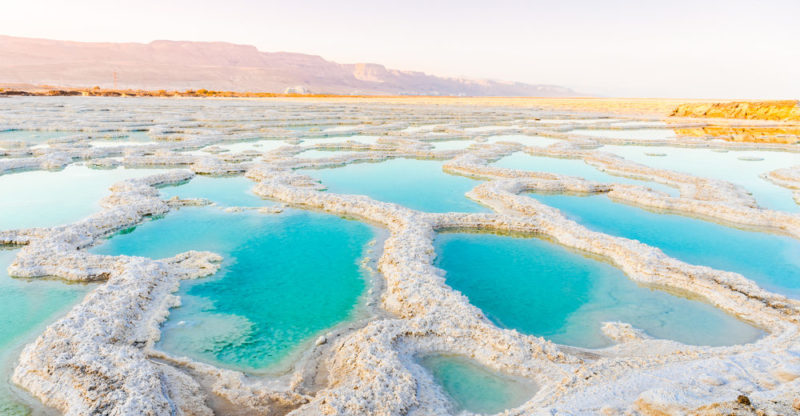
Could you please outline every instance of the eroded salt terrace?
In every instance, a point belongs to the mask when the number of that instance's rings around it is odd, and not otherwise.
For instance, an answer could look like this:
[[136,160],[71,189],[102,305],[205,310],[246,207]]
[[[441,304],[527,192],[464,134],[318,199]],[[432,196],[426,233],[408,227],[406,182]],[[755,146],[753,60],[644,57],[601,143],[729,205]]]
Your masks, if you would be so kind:
[[0,413],[85,415],[338,414],[414,415],[492,413],[521,414],[725,414],[743,409],[739,395],[766,414],[790,414],[800,407],[800,144],[784,137],[778,143],[738,141],[686,131],[714,131],[714,121],[574,113],[537,108],[461,105],[418,105],[310,100],[236,100],[38,97],[0,99],[0,360]]

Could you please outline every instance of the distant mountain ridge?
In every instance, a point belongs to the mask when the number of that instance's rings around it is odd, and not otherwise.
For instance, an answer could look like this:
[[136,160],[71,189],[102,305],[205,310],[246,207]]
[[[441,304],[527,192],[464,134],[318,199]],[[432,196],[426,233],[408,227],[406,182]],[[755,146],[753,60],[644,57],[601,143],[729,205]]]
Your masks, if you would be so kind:
[[106,88],[114,87],[114,73],[118,88],[163,89],[205,89],[237,91],[280,92],[302,90],[302,92],[340,94],[453,95],[482,96],[533,96],[544,97],[575,96],[579,94],[567,88],[551,85],[533,85],[524,83],[437,77],[420,72],[388,69],[382,65],[369,63],[343,64],[328,61],[319,56],[286,52],[261,52],[254,46],[219,42],[155,41],[148,43],[92,43],[0,36],[0,83],[88,87],[96,85]]

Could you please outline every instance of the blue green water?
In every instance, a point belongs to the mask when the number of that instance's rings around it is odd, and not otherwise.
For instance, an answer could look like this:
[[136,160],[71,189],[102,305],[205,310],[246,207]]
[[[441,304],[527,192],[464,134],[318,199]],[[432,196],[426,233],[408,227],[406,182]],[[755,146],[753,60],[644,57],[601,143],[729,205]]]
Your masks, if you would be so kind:
[[483,367],[465,358],[447,355],[431,355],[423,357],[419,360],[421,365],[431,372],[435,380],[452,400],[458,409],[478,413],[492,414],[521,405],[532,397],[536,389],[533,384],[525,381],[500,375]]
[[599,137],[604,138],[617,138],[643,140],[665,140],[676,137],[675,132],[671,129],[645,128],[641,129],[574,129],[568,133],[573,134]]
[[173,310],[164,326],[159,348],[178,356],[186,356],[221,366],[249,371],[280,368],[303,350],[303,346],[328,329],[355,316],[358,301],[366,287],[363,271],[358,263],[374,233],[368,225],[330,215],[289,209],[280,215],[262,214],[250,211],[230,213],[210,208],[194,207],[183,209],[139,226],[132,232],[115,236],[92,251],[104,254],[121,254],[163,258],[190,250],[209,250],[225,257],[222,269],[212,277],[182,282],[179,293],[183,306]]
[[183,199],[192,198],[198,198],[207,199],[220,205],[230,207],[234,206],[249,207],[270,205],[273,203],[254,194],[252,190],[256,183],[242,176],[214,177],[196,175],[190,181],[176,185],[165,186],[160,188],[161,197],[167,199],[176,196]]
[[766,233],[747,231],[679,215],[660,214],[612,201],[604,195],[584,197],[564,195],[530,194],[537,200],[559,209],[569,217],[593,230],[637,240],[662,249],[666,254],[686,262],[739,273],[753,280],[763,287],[796,298],[800,297],[800,241],[787,237]]
[[326,186],[329,192],[337,193],[366,195],[376,200],[397,203],[412,209],[429,212],[485,212],[490,211],[481,205],[466,198],[465,194],[480,183],[468,178],[447,174],[442,171],[443,162],[428,160],[404,159],[393,159],[377,163],[364,163],[350,164],[343,167],[316,170],[310,169],[301,172],[318,179]]
[[40,279],[16,279],[8,276],[7,269],[16,255],[16,251],[0,247],[0,378],[0,415],[23,415],[28,413],[28,408],[16,401],[9,385],[9,380],[19,353],[24,345],[34,340],[44,329],[50,323],[68,311],[70,307],[80,301],[94,285],[76,284],[69,284],[59,281]]
[[301,152],[294,157],[305,159],[317,159],[330,158],[342,156],[353,153],[352,151],[340,151],[322,150],[312,149]]
[[36,227],[47,227],[71,223],[101,210],[99,202],[102,198],[110,194],[109,187],[115,183],[125,179],[141,177],[163,172],[163,170],[147,169],[92,169],[85,166],[71,165],[59,172],[43,171],[31,171],[8,174],[0,176],[0,230]]
[[432,150],[436,151],[451,150],[456,150],[465,149],[477,143],[471,140],[466,140],[460,139],[462,140],[433,141],[429,142],[432,146]]
[[[763,174],[775,169],[800,165],[800,154],[789,152],[761,151],[748,150],[723,152],[701,148],[681,148],[662,146],[655,147],[647,146],[603,146],[601,150],[611,152],[633,161],[657,168],[673,170],[703,177],[720,179],[742,186],[752,194],[760,205],[766,208],[800,213],[800,205],[793,200],[792,190],[781,187],[763,178]],[[764,160],[742,160],[741,157],[756,157]],[[647,155],[655,152],[664,156],[655,157]]]
[[674,196],[678,195],[679,191],[675,188],[658,183],[648,181],[632,179],[627,177],[611,175],[592,166],[579,159],[573,159],[555,158],[539,156],[533,156],[522,152],[518,152],[499,160],[493,165],[498,167],[521,170],[553,173],[583,178],[589,180],[606,183],[620,183],[644,186],[667,193]]
[[670,339],[693,345],[727,345],[750,342],[760,337],[762,332],[705,303],[690,300],[636,284],[618,269],[606,263],[589,258],[560,246],[535,238],[521,238],[487,234],[444,233],[435,240],[437,253],[436,266],[446,271],[446,283],[463,294],[491,320],[500,326],[547,338],[557,343],[592,348],[608,346],[612,342],[601,333],[602,321],[620,321],[629,323],[656,338]]
[[51,139],[70,136],[77,134],[77,132],[61,131],[47,131],[25,130],[13,130],[7,131],[0,132],[0,141],[20,141],[32,144],[42,144]]
[[546,147],[553,144],[563,142],[563,140],[547,137],[535,135],[511,134],[509,135],[498,135],[489,137],[486,141],[487,143],[508,142],[513,142],[522,144],[528,146]]
[[[303,138],[302,145],[332,145],[350,142],[355,142],[363,144],[372,144],[376,143],[380,136],[362,135],[351,135],[332,135],[331,137],[319,138]],[[330,133],[335,134],[335,131]]]

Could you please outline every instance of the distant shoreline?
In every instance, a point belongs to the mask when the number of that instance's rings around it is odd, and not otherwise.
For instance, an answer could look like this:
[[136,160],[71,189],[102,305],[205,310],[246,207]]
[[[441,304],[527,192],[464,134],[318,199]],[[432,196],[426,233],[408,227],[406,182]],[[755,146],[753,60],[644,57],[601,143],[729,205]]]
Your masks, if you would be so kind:
[[298,94],[292,93],[217,91],[204,89],[179,91],[175,90],[116,89],[90,88],[72,88],[49,86],[27,86],[0,88],[0,97],[26,96],[49,97],[57,96],[112,97],[193,98],[230,99],[278,99],[323,100],[337,102],[375,102],[395,104],[436,105],[466,105],[528,107],[537,107],[548,110],[633,115],[659,117],[677,117],[731,119],[800,123],[800,107],[797,100],[731,100],[709,99],[567,97],[508,97],[472,96],[381,95]]

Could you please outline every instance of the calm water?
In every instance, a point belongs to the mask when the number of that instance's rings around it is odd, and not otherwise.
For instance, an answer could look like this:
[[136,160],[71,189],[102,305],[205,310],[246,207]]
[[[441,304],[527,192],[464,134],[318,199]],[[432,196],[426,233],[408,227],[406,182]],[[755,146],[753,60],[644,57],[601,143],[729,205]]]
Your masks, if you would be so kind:
[[614,202],[604,195],[584,197],[561,195],[530,194],[538,200],[561,210],[569,217],[593,230],[637,240],[662,249],[666,254],[689,263],[709,266],[717,269],[738,272],[753,280],[763,287],[796,298],[800,297],[800,242],[791,238],[772,234],[746,231],[679,215],[659,214],[631,206]]
[[652,129],[625,129],[621,130],[615,129],[576,129],[569,132],[571,134],[591,136],[606,138],[619,138],[628,139],[651,140],[664,140],[677,137],[672,129]]
[[465,140],[461,139],[457,140],[435,141],[429,142],[432,146],[432,150],[436,151],[447,150],[458,150],[465,149],[477,143],[471,140]]
[[246,151],[266,152],[290,145],[287,142],[279,140],[260,140],[256,141],[248,141],[236,143],[224,143],[216,145],[218,147],[229,150],[229,152],[234,153]]
[[[794,202],[791,191],[759,177],[763,174],[775,169],[800,165],[800,154],[784,152],[750,151],[737,151],[721,152],[708,149],[638,146],[603,146],[601,150],[617,154],[627,159],[653,167],[678,171],[698,176],[720,179],[740,185],[751,192],[761,206],[772,209],[796,212],[800,212],[800,205]],[[755,157],[764,159],[759,161],[741,160],[740,157]],[[657,157],[646,155],[649,153],[665,154]]]
[[675,188],[658,183],[633,179],[621,176],[614,176],[600,170],[586,163],[580,159],[570,159],[533,156],[522,152],[518,152],[499,160],[494,165],[498,167],[521,170],[553,173],[578,177],[594,181],[606,183],[620,183],[644,186],[667,193],[674,196],[678,195],[679,191]]
[[8,276],[7,269],[16,255],[16,251],[0,247],[0,376],[3,380],[0,384],[0,415],[27,415],[27,408],[15,400],[9,385],[12,372],[19,354],[24,345],[34,340],[44,329],[49,324],[67,312],[71,306],[79,302],[94,285],[68,284],[59,281],[40,279],[15,279]]
[[164,170],[144,169],[129,169],[119,168],[111,170],[97,169],[72,165],[59,172],[45,171],[32,171],[9,174],[0,176],[0,230],[39,227],[47,227],[71,223],[90,215],[100,210],[99,200],[111,193],[108,188],[115,183],[125,179],[142,177],[162,172]]
[[162,198],[168,199],[175,196],[182,198],[201,198],[210,200],[222,206],[232,207],[233,206],[250,207],[271,205],[273,203],[254,194],[252,190],[256,183],[242,176],[214,177],[196,175],[190,181],[177,185],[164,186],[160,189]]
[[373,231],[369,226],[330,215],[294,210],[275,215],[251,212],[229,213],[211,208],[184,208],[161,219],[142,224],[132,232],[115,236],[92,251],[105,254],[121,254],[163,258],[189,250],[209,250],[225,257],[223,268],[212,277],[182,282],[180,292],[182,306],[173,310],[164,326],[159,347],[170,353],[232,368],[253,371],[281,366],[322,332],[354,316],[357,303],[366,286],[364,275],[358,263],[365,253],[366,244],[373,238]]
[[296,155],[297,158],[306,159],[319,159],[337,157],[349,154],[354,153],[353,151],[335,151],[321,150],[311,149],[302,152]]
[[492,414],[521,405],[531,398],[535,392],[535,386],[531,383],[498,374],[465,358],[447,355],[430,355],[420,358],[420,364],[433,374],[434,379],[454,402],[459,410],[466,410],[471,412]]
[[447,174],[442,171],[442,161],[406,159],[394,159],[378,163],[366,163],[352,164],[338,168],[315,170],[304,170],[303,173],[318,179],[327,187],[329,192],[337,193],[366,195],[380,201],[397,203],[413,209],[429,212],[488,212],[488,209],[466,198],[465,193],[475,187],[479,182],[468,178]]
[[51,139],[70,136],[77,134],[79,132],[57,131],[45,131],[23,130],[14,130],[10,131],[4,131],[0,132],[0,141],[22,141],[31,144],[42,144]]
[[546,147],[556,143],[563,142],[563,140],[548,137],[532,135],[512,134],[514,135],[498,135],[487,138],[487,143],[506,142],[513,142],[522,144],[528,146]]
[[322,138],[303,138],[302,145],[323,144],[327,145],[345,143],[352,141],[363,144],[375,144],[380,136],[360,135],[349,135],[345,136],[337,136]]
[[682,298],[636,284],[615,267],[539,239],[482,234],[447,233],[439,236],[435,242],[437,253],[436,265],[446,271],[446,283],[466,295],[472,304],[480,308],[490,320],[501,326],[544,337],[561,344],[593,348],[606,347],[612,342],[601,333],[602,321],[620,321],[629,323],[654,337],[674,340],[689,344],[718,346],[750,342],[762,335],[760,331],[707,304]]

